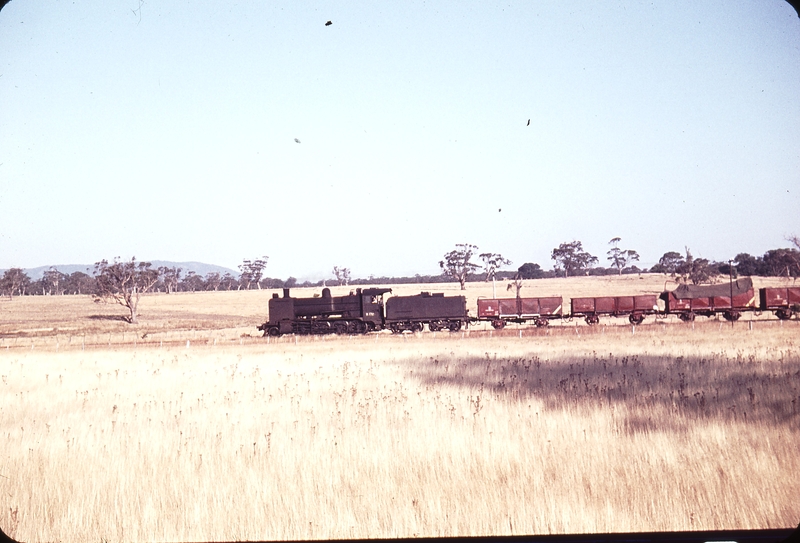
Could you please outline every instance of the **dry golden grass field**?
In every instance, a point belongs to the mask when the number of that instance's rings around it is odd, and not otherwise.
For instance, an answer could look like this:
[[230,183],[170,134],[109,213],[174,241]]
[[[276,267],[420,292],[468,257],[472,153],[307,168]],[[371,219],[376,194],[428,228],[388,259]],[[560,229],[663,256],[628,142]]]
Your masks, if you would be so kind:
[[[605,319],[595,328],[569,321],[545,329],[509,328],[500,333],[478,326],[462,333],[378,334],[355,337],[260,338],[254,327],[264,320],[270,291],[150,295],[142,298],[139,326],[116,320],[122,308],[93,303],[89,297],[29,297],[0,302],[0,527],[21,541],[171,541],[446,536],[795,527],[800,516],[800,323],[747,314],[736,324],[702,318],[692,324],[650,318],[635,329],[624,319]],[[660,292],[664,276],[532,280],[522,292],[527,296]],[[478,296],[491,295],[491,284],[468,284],[469,308]],[[425,285],[423,289],[458,294],[457,285]],[[398,287],[394,293],[419,293],[420,285]]]

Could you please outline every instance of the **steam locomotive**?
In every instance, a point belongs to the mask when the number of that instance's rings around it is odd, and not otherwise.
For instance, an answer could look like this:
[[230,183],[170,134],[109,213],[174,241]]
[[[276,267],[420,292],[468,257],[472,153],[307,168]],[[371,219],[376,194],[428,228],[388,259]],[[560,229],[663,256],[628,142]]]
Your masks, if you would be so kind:
[[410,296],[392,296],[384,301],[384,295],[393,292],[390,288],[359,288],[345,296],[332,296],[329,288],[324,288],[320,296],[309,298],[291,298],[289,289],[284,289],[282,298],[276,293],[269,302],[269,320],[257,327],[267,336],[277,337],[283,334],[358,334],[387,329],[395,333],[423,331],[426,324],[430,331],[458,331],[472,322],[489,322],[496,329],[502,329],[509,323],[531,323],[538,327],[547,326],[551,320],[581,317],[590,325],[597,324],[601,316],[626,317],[635,325],[641,324],[647,315],[662,316],[675,315],[685,322],[692,322],[697,315],[711,317],[720,314],[729,321],[736,321],[746,312],[774,312],[778,319],[787,320],[800,312],[800,287],[760,288],[757,296],[751,278],[742,278],[728,284],[710,285],[682,285],[674,290],[656,294],[620,296],[583,297],[570,299],[569,312],[564,313],[563,297],[523,298],[480,298],[477,302],[477,317],[469,316],[465,297],[426,292]]
[[430,331],[446,330],[457,331],[470,322],[464,295],[447,297],[442,293],[423,292],[413,296],[393,296],[384,303],[384,295],[393,291],[389,288],[360,288],[346,296],[332,296],[329,288],[323,288],[321,296],[310,298],[291,298],[289,289],[284,289],[282,298],[275,293],[269,303],[269,320],[258,327],[267,336],[276,337],[286,333],[303,334],[361,334],[376,330],[388,329],[395,333],[422,331],[426,323]]

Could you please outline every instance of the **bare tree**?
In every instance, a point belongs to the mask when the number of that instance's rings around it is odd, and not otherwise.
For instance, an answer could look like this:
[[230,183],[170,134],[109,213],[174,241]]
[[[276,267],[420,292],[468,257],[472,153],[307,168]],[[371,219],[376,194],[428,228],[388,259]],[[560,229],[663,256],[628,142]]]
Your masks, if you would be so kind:
[[521,273],[517,273],[514,278],[513,282],[509,283],[507,286],[507,291],[515,289],[515,294],[516,298],[520,298],[521,290],[523,287],[523,278]]
[[501,267],[510,265],[511,261],[505,258],[501,254],[489,253],[484,253],[479,255],[479,258],[483,261],[484,265],[485,281],[488,281],[494,278],[497,271]]
[[608,260],[612,263],[612,266],[618,268],[618,274],[621,275],[624,268],[632,261],[639,261],[639,254],[634,250],[627,250],[621,249],[617,246],[621,240],[620,236],[610,239],[609,243],[613,247],[607,252],[608,256]]
[[460,283],[461,290],[465,290],[465,285],[468,275],[476,270],[480,266],[470,261],[474,253],[479,247],[469,244],[456,244],[456,249],[444,255],[444,260],[439,262],[443,275],[452,278]]
[[333,266],[333,273],[340,287],[341,286],[347,286],[349,283],[351,277],[349,268],[341,268],[337,266]]
[[136,262],[135,256],[129,261],[121,261],[117,256],[111,264],[106,260],[95,263],[95,272],[96,285],[95,302],[106,302],[111,301],[127,308],[131,314],[126,320],[131,324],[138,324],[138,305],[141,294],[146,292],[157,282],[159,275],[158,270],[152,269],[149,262]]

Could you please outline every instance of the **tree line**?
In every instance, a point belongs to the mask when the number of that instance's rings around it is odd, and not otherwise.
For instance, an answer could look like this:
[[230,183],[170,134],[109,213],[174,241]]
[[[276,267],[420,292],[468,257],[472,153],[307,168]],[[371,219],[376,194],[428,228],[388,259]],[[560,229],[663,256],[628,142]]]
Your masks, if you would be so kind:
[[[640,269],[634,263],[640,260],[637,250],[620,248],[621,238],[615,237],[608,242],[609,248],[605,256],[610,265],[606,267],[598,266],[599,258],[585,251],[581,241],[564,242],[552,250],[551,255],[554,265],[551,271],[545,270],[537,263],[527,262],[518,267],[516,271],[509,270],[501,271],[501,267],[510,266],[511,262],[500,254],[486,253],[477,254],[478,247],[471,244],[457,244],[455,249],[445,254],[444,259],[439,262],[443,276],[460,283],[463,291],[466,281],[489,280],[496,278],[517,280],[584,275],[599,275],[641,273],[667,273],[680,282],[697,284],[714,282],[721,276],[771,276],[800,277],[800,237],[791,236],[786,239],[793,244],[794,248],[782,248],[769,250],[762,256],[753,256],[747,253],[740,253],[728,261],[711,261],[701,258],[695,258],[687,246],[684,254],[674,251],[665,252],[656,264],[649,268]],[[477,255],[484,264],[472,260]]]
[[176,267],[153,267],[149,262],[123,261],[116,257],[110,264],[106,259],[96,263],[92,274],[78,271],[66,275],[53,266],[45,272],[40,279],[33,280],[20,268],[7,269],[0,278],[0,294],[8,297],[30,295],[89,295],[102,297],[109,287],[109,277],[116,273],[112,283],[125,281],[123,270],[134,276],[137,292],[160,292],[164,293],[233,290],[270,289],[358,284],[400,284],[458,282],[463,289],[468,281],[511,280],[521,280],[582,275],[598,275],[640,273],[647,272],[668,274],[682,282],[702,283],[712,282],[720,276],[775,276],[800,277],[800,237],[792,235],[786,239],[795,247],[768,250],[760,257],[741,252],[728,261],[713,261],[694,257],[688,247],[682,252],[668,251],[649,269],[635,266],[640,257],[636,250],[620,247],[621,237],[611,238],[606,256],[608,267],[599,266],[600,259],[584,250],[582,241],[563,242],[551,251],[552,269],[547,271],[538,263],[526,262],[515,269],[508,269],[513,263],[499,253],[481,252],[477,246],[470,244],[458,244],[439,261],[440,274],[393,277],[371,275],[365,278],[352,278],[350,268],[334,265],[331,279],[299,282],[295,277],[281,279],[264,276],[269,256],[243,260],[238,274],[212,272],[202,275]]

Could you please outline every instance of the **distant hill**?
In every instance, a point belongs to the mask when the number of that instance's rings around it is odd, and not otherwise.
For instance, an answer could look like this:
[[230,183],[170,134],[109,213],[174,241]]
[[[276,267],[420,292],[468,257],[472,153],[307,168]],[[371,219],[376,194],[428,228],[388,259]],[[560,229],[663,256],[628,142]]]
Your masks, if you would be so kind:
[[237,277],[241,274],[239,271],[224,267],[211,264],[207,264],[198,262],[177,262],[152,260],[151,262],[154,268],[165,267],[177,267],[182,269],[181,276],[185,276],[190,271],[194,271],[197,275],[206,276],[208,273],[217,272],[223,275],[229,272],[232,276]]
[[[223,275],[228,272],[235,277],[239,277],[239,271],[216,265],[197,262],[173,262],[169,261],[151,260],[152,268],[167,267],[177,267],[182,269],[181,276],[185,277],[189,271],[193,271],[197,274],[203,276],[213,272],[218,272]],[[52,265],[23,269],[23,270],[31,279],[35,281],[41,278],[44,272],[54,266],[58,271],[68,275],[78,271],[92,275],[94,270],[94,264],[71,264],[69,265]],[[5,270],[0,270],[1,275]]]

